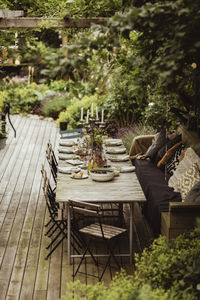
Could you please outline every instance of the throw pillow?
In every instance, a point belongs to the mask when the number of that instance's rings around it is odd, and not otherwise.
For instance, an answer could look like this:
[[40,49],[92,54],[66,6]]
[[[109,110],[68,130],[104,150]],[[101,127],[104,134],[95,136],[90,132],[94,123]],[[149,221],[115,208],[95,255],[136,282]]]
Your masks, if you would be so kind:
[[169,149],[179,142],[181,142],[182,138],[182,135],[176,135],[176,136],[170,139],[168,135],[168,137],[164,146],[161,147],[157,153],[155,161],[157,162],[155,163],[158,163]]
[[191,147],[190,147],[186,149],[183,159],[180,161],[176,169],[173,173],[168,182],[168,185],[173,188],[174,188],[174,191],[178,192],[178,181],[181,177],[183,173],[189,169],[193,163],[197,163],[200,169],[200,158]]
[[181,142],[180,142],[176,144],[169,149],[164,155],[161,160],[157,163],[157,167],[161,167],[161,166],[166,164],[167,160],[168,162],[169,160],[173,155],[178,147],[183,143]]
[[153,141],[152,145],[148,148],[146,153],[145,156],[147,158],[151,158],[149,159],[153,160],[157,153],[160,148],[165,144],[166,140],[166,134],[165,130],[163,130],[157,134],[154,141]]
[[175,171],[180,161],[183,159],[184,155],[184,145],[181,143],[177,148],[175,152],[171,158],[167,161],[166,166],[166,167],[167,172],[171,177],[174,171]]
[[187,194],[185,198],[185,202],[200,202],[200,182],[199,182],[192,187],[192,188]]
[[182,201],[184,201],[187,194],[192,188],[194,185],[200,181],[200,174],[198,165],[195,163],[193,163],[191,167],[186,171],[185,172],[178,181],[178,187],[180,194],[181,192]]

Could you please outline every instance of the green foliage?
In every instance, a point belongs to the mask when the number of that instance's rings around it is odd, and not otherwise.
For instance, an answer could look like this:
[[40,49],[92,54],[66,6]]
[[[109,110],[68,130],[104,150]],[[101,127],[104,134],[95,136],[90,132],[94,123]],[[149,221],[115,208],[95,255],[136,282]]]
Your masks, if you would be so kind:
[[14,113],[29,113],[35,111],[39,106],[39,100],[43,97],[48,94],[48,86],[40,85],[35,84],[37,83],[32,83],[29,85],[20,84],[16,85],[14,85],[13,89],[11,84],[6,86],[10,88],[0,91],[0,98],[2,102],[7,101],[10,103],[11,107],[11,112]]
[[156,134],[157,130],[155,129],[147,123],[147,125],[146,125],[142,123],[137,123],[139,124],[135,124],[133,127],[129,128],[121,128],[118,133],[118,137],[122,138],[123,143],[126,148],[128,153],[129,153],[132,143],[133,139],[138,136],[143,135],[149,135]]
[[47,99],[43,105],[41,111],[44,116],[52,117],[52,118],[56,119],[61,111],[66,109],[66,105],[67,106],[69,102],[69,98],[65,95],[61,95],[59,96],[55,96],[48,99],[47,97]]
[[126,275],[124,271],[117,275],[111,282],[108,288],[102,282],[94,285],[86,285],[76,281],[68,285],[69,290],[67,294],[62,296],[61,300],[70,299],[81,299],[98,300],[102,299],[109,300],[181,300],[179,299],[188,300],[198,300],[200,296],[199,280],[200,278],[200,226],[193,231],[177,238],[167,243],[165,237],[160,237],[153,242],[150,248],[144,250],[141,256],[136,255],[136,268],[135,273],[131,276]]
[[77,99],[77,98],[72,99],[70,103],[67,107],[66,111],[60,113],[57,122],[58,126],[60,123],[61,122],[68,122],[68,128],[77,128],[79,125],[81,113],[81,107],[83,107],[84,111],[84,115],[86,119],[86,114],[87,110],[91,108],[91,104],[94,103],[94,110],[97,104],[100,110],[104,102],[104,97],[101,96],[101,97],[96,94],[92,96],[85,96],[81,99]]
[[185,293],[190,293],[190,299],[198,299],[200,296],[200,290],[198,289],[200,274],[200,231],[198,227],[197,229],[188,234],[179,237],[167,243],[164,237],[161,237],[155,240],[149,249],[144,250],[141,257],[136,256],[136,267],[135,278],[139,284],[149,283],[153,287],[159,287],[168,290],[180,299],[185,299]]

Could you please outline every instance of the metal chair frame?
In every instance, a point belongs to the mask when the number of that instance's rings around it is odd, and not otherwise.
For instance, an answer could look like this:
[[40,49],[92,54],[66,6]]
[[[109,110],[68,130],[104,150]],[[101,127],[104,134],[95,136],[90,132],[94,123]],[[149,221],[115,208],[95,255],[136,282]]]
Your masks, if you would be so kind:
[[[42,168],[42,172],[44,180],[43,189],[46,202],[46,205],[49,213],[50,219],[50,221],[48,225],[51,224],[51,225],[46,234],[48,237],[52,237],[57,231],[57,233],[53,238],[46,248],[47,249],[51,249],[45,259],[48,259],[51,255],[63,241],[66,237],[67,240],[67,220],[62,218],[58,220],[58,212],[60,208],[59,207],[55,200],[55,195],[50,185],[50,183],[45,170],[43,169]],[[73,239],[71,244],[74,250],[75,250],[77,254],[80,254],[78,247],[82,247],[82,246],[76,235],[72,234]]]
[[[84,252],[81,254],[81,258],[78,267],[74,271],[74,259],[73,262],[73,278],[79,273],[84,273],[79,271],[80,267],[83,261],[86,257],[87,252],[88,252],[94,263],[97,267],[99,265],[97,261],[90,248],[91,239],[97,239],[103,241],[108,253],[108,258],[106,263],[100,276],[90,275],[92,274],[86,274],[94,277],[98,277],[99,281],[101,281],[105,272],[112,258],[119,269],[121,268],[120,264],[114,254],[113,250],[115,245],[111,248],[111,241],[115,240],[115,241],[119,240],[117,238],[121,237],[122,234],[127,233],[127,229],[109,225],[102,222],[103,214],[102,210],[100,205],[93,204],[80,201],[75,201],[69,200],[69,206],[72,213],[73,218],[72,219],[74,224],[72,224],[73,230],[75,230],[80,234],[82,243],[85,248]],[[83,215],[85,219],[88,217],[94,219],[95,222],[85,226],[81,228],[78,228],[77,216],[78,216]],[[85,236],[89,237],[89,242],[86,242]]]

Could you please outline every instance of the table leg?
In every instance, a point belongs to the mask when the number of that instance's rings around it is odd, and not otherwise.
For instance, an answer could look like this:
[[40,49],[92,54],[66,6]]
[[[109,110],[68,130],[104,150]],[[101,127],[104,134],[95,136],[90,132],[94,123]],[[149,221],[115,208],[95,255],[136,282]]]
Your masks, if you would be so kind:
[[134,263],[133,262],[133,222],[134,216],[133,218],[134,214],[134,204],[132,201],[130,204],[130,264]]
[[69,203],[67,206],[67,227],[68,225],[67,231],[68,233],[67,238],[68,236],[67,241],[68,241],[67,243],[67,247],[68,263],[70,266],[71,262],[71,217]]

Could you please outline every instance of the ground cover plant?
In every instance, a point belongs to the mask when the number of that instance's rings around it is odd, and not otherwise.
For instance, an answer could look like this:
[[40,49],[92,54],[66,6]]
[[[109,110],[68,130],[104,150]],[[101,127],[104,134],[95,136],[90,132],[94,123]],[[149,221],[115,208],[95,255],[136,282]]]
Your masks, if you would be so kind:
[[161,236],[153,241],[152,245],[144,250],[141,255],[137,254],[136,257],[136,268],[135,273],[131,276],[126,275],[124,271],[115,278],[107,288],[102,282],[95,285],[88,285],[82,284],[78,281],[69,284],[68,294],[62,296],[62,300],[69,299],[85,299],[96,300],[100,299],[111,300],[165,300],[170,299],[176,300],[185,299],[198,300],[200,296],[200,224],[195,230],[180,236],[175,239],[170,241],[167,244],[165,237]]

